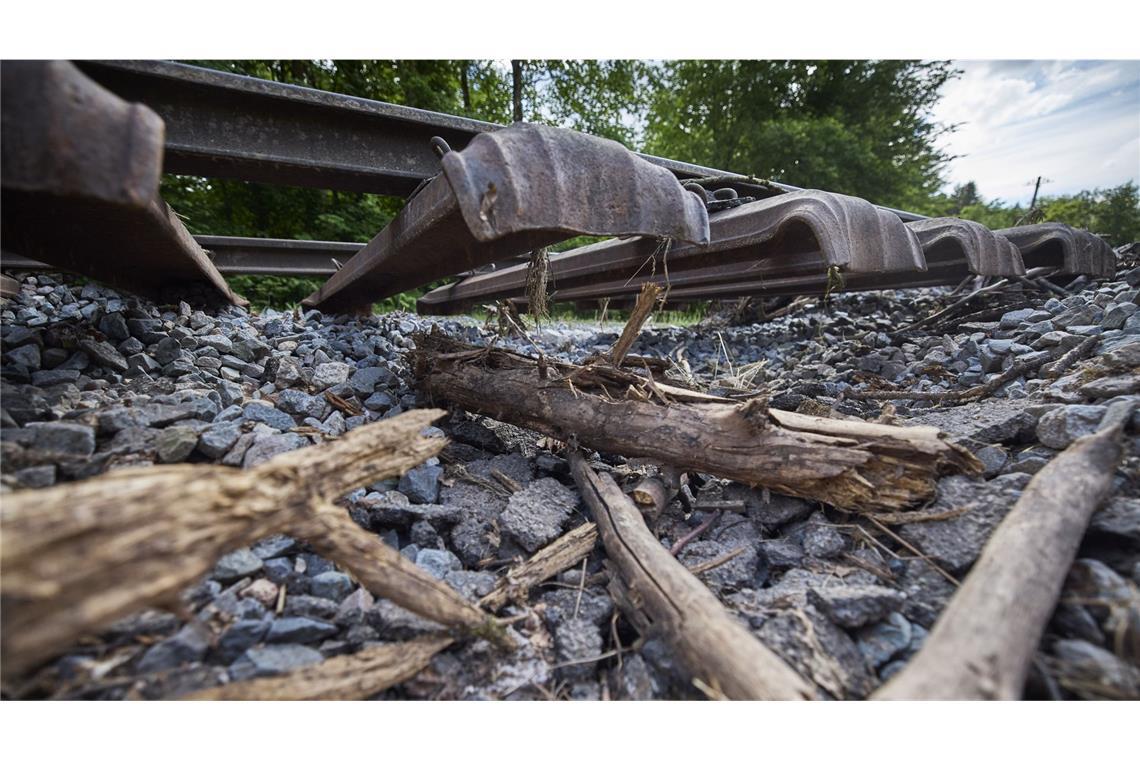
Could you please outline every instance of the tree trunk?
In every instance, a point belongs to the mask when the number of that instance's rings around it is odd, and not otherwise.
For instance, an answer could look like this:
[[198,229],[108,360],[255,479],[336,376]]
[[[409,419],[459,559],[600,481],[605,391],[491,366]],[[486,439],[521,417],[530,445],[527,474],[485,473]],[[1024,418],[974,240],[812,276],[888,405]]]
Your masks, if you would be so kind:
[[[437,335],[418,335],[416,365],[420,388],[438,402],[448,401],[465,409],[609,453],[652,459],[685,471],[699,471],[856,511],[897,510],[932,497],[937,475],[948,471],[979,472],[982,466],[969,452],[943,439],[934,427],[897,427],[857,421],[822,418],[770,409],[759,399],[738,403],[677,388],[599,363],[580,367],[503,351],[468,346]],[[637,367],[636,358],[626,363]]]
[[513,108],[512,115],[513,121],[517,123],[523,121],[522,98],[522,90],[523,86],[522,77],[522,68],[523,62],[520,60],[512,60],[512,98]]

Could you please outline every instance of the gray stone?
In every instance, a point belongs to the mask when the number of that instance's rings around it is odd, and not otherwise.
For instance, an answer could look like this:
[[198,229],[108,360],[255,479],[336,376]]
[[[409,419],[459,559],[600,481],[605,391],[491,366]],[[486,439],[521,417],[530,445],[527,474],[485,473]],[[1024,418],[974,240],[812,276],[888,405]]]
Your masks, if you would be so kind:
[[28,344],[16,348],[10,349],[4,352],[4,357],[5,361],[14,363],[28,368],[29,371],[39,370],[42,365],[42,358],[39,346],[32,344]]
[[765,541],[761,546],[770,570],[780,570],[799,566],[803,563],[804,553],[799,543],[789,540],[780,539]]
[[553,478],[544,478],[534,482],[510,497],[507,507],[500,516],[500,527],[503,534],[509,536],[528,551],[532,553],[559,536],[564,525],[578,505],[578,495]]
[[249,548],[243,548],[223,556],[216,564],[213,575],[216,580],[224,582],[237,580],[258,572],[262,567],[262,561]]
[[110,343],[88,339],[79,341],[79,347],[99,365],[124,373],[128,371],[129,367],[128,361]]
[[766,502],[756,488],[748,490],[754,494],[752,500],[746,500],[747,514],[752,520],[766,528],[774,529],[791,522],[801,520],[814,512],[817,508],[803,499],[774,493],[770,493]]
[[495,556],[500,546],[501,540],[497,529],[494,523],[488,520],[477,517],[469,517],[461,520],[452,530],[450,535],[452,546],[458,555],[467,566],[478,566],[482,560]]
[[24,468],[12,473],[22,488],[42,488],[55,485],[57,476],[55,464],[49,464]]
[[886,620],[860,630],[855,635],[856,644],[871,668],[876,669],[880,668],[898,654],[906,650],[912,640],[912,626],[906,618],[897,612],[892,612]]
[[382,413],[393,407],[397,403],[392,395],[384,391],[378,391],[368,396],[363,403],[365,408],[375,412]]
[[367,611],[371,608],[375,601],[374,597],[363,587],[351,593],[341,601],[334,618],[335,622],[342,627],[349,627],[358,625],[364,622]]
[[891,613],[899,610],[905,600],[904,596],[898,591],[877,586],[836,586],[811,587],[807,592],[807,599],[825,614],[836,624],[845,628],[858,628],[884,619]]
[[327,571],[312,577],[310,584],[310,593],[315,596],[329,599],[338,603],[352,593],[354,586],[353,582],[346,574],[335,571]]
[[302,594],[287,595],[285,606],[283,611],[285,615],[311,618],[315,619],[330,620],[334,619],[339,609],[338,603],[330,599]]
[[908,619],[930,628],[957,588],[953,585],[927,562],[920,559],[912,559],[905,564],[905,572],[900,587],[906,597],[902,612]]
[[177,634],[154,645],[144,655],[136,667],[138,673],[150,673],[169,670],[188,663],[199,662],[203,659],[210,645],[210,633],[207,627],[198,621],[190,621]]
[[1095,399],[1110,398],[1118,396],[1140,393],[1140,374],[1099,378],[1081,386],[1079,392],[1084,396]]
[[835,527],[828,524],[820,523],[816,524],[809,524],[805,529],[802,540],[803,549],[808,555],[818,558],[828,558],[836,556],[845,548],[845,541],[840,533]]
[[966,508],[965,514],[947,519],[909,523],[898,528],[900,535],[928,556],[953,573],[964,572],[972,565],[993,530],[1015,504],[1021,492],[1020,480],[1007,480],[1010,476],[1003,476],[987,482],[978,482],[963,476],[949,476],[938,482],[935,501],[926,511],[932,514]]
[[852,699],[865,697],[879,684],[860,650],[848,635],[811,605],[800,609],[778,610],[770,617],[764,620],[757,632],[758,637],[794,669],[828,695],[837,699]]
[[398,491],[387,491],[382,493],[370,493],[356,501],[355,506],[365,514],[372,528],[397,527],[407,527],[423,519],[439,529],[457,522],[463,517],[463,511],[454,505],[412,504],[406,495]]
[[1083,698],[1098,700],[1110,695],[1114,697],[1134,700],[1140,698],[1140,668],[1117,657],[1107,650],[1084,641],[1074,640],[1060,640],[1053,645],[1055,668],[1060,681]]
[[286,535],[278,534],[262,539],[252,547],[253,553],[263,561],[297,552],[298,544],[295,539]]
[[542,593],[536,600],[544,606],[543,617],[550,626],[558,626],[569,620],[582,617],[595,626],[607,625],[613,613],[613,602],[605,591],[598,588],[586,586],[579,597],[578,589],[560,588]]
[[1100,326],[1105,330],[1114,330],[1123,328],[1128,318],[1135,314],[1140,307],[1133,303],[1126,302],[1113,305],[1106,310]]
[[59,422],[30,424],[34,431],[33,447],[39,450],[80,457],[91,456],[95,449],[95,430],[87,425]]
[[768,567],[762,563],[760,554],[754,545],[747,545],[732,547],[720,541],[700,540],[690,544],[683,549],[680,556],[682,563],[689,568],[724,557],[736,548],[743,549],[740,553],[728,561],[702,573],[699,578],[717,592],[761,584]]
[[340,362],[326,362],[315,366],[311,384],[320,390],[324,390],[347,382],[351,368],[347,364]]
[[264,619],[245,619],[236,621],[221,635],[216,649],[217,655],[220,661],[227,664],[231,663],[252,647],[260,643],[265,637],[270,628],[270,620]]
[[[602,653],[603,641],[598,625],[583,617],[567,619],[554,628],[554,641],[560,667],[558,671],[561,676],[573,679],[590,677],[598,667],[598,658]],[[571,665],[564,663],[577,663]]]
[[415,564],[425,570],[435,578],[442,580],[452,571],[461,570],[463,566],[459,558],[449,551],[442,549],[430,549],[426,548],[419,551],[415,560]]
[[155,441],[156,452],[159,461],[167,464],[184,462],[194,450],[199,440],[199,433],[193,428],[179,425],[175,425],[162,431]]
[[312,648],[296,644],[282,644],[257,646],[245,652],[229,669],[230,677],[236,681],[245,680],[250,678],[280,675],[301,667],[318,664],[324,659],[320,653]]
[[468,600],[474,602],[493,591],[497,582],[497,578],[493,573],[482,571],[453,570],[444,575],[444,581]]
[[204,430],[198,438],[197,447],[202,454],[213,459],[221,458],[234,445],[241,434],[241,427],[239,422],[213,424]]
[[365,615],[365,619],[385,640],[400,641],[431,633],[438,633],[444,630],[442,626],[406,610],[386,599],[378,599]]
[[625,655],[618,682],[617,694],[620,699],[642,701],[662,698],[666,696],[666,687],[661,678],[657,675],[639,653]]
[[79,371],[71,369],[55,369],[51,370],[43,370],[32,372],[31,377],[33,385],[43,387],[76,381],[79,377]]
[[425,464],[413,468],[400,477],[398,488],[400,492],[406,495],[410,502],[418,504],[433,504],[438,501],[440,490],[440,478],[444,472],[442,466]]
[[242,466],[247,469],[267,461],[277,455],[303,447],[308,445],[308,439],[296,433],[282,433],[257,438],[245,453],[242,462]]
[[987,478],[993,477],[1000,473],[1005,467],[1009,460],[1009,454],[1000,446],[994,445],[983,447],[974,452],[975,456],[981,461],[984,466],[983,476]]
[[338,631],[338,627],[333,624],[319,620],[302,617],[283,617],[273,621],[266,636],[267,643],[274,644],[292,643],[297,644],[315,643],[335,635]]
[[1132,541],[1140,544],[1140,498],[1132,498],[1119,496],[1108,499],[1094,515],[1090,524],[1090,531]]
[[283,432],[287,431],[295,426],[295,422],[291,416],[269,404],[261,401],[250,401],[243,408],[243,418],[255,422],[260,422]]
[[278,409],[291,415],[323,419],[328,412],[329,406],[328,402],[321,396],[315,396],[296,389],[287,389],[278,393],[276,403]]
[[1041,443],[1054,449],[1063,449],[1080,437],[1095,432],[1105,412],[1105,407],[1082,405],[1066,405],[1044,414],[1036,426],[1037,436]]
[[391,371],[384,367],[361,367],[354,372],[349,383],[355,394],[362,399],[373,393],[377,385],[388,386],[392,384],[395,379]]

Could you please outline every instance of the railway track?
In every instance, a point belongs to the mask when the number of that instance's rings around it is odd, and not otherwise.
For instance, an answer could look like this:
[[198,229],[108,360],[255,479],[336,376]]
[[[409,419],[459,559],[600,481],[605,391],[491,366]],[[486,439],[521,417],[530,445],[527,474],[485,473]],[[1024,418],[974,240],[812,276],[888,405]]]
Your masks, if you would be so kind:
[[[549,297],[556,302],[631,301],[647,281],[663,286],[672,302],[957,284],[969,276],[1023,277],[1028,269],[1050,268],[1062,276],[1112,277],[1116,260],[1108,245],[1091,233],[1054,223],[992,231],[965,219],[935,219],[820,190],[808,190],[631,151],[612,141],[537,125],[504,126],[169,62],[23,62],[5,67],[3,217],[5,270],[62,268],[145,295],[171,285],[196,283],[228,301],[242,302],[227,286],[222,274],[296,275],[329,278],[304,304],[330,311],[355,311],[385,297],[457,275],[460,279],[422,296],[417,308],[424,313],[451,315],[488,301],[525,300],[528,252],[582,234],[609,236],[602,242],[550,256]],[[401,195],[409,199],[400,214],[368,243],[192,236],[157,194],[161,171],[299,186]]]

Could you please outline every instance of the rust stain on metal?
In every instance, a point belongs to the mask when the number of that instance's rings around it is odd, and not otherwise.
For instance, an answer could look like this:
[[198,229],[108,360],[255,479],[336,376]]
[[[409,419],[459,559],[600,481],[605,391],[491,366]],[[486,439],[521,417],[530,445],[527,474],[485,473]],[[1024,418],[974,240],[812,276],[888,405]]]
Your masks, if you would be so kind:
[[1103,240],[1087,230],[1076,229],[1060,223],[1044,223],[996,230],[995,234],[1008,239],[1020,249],[1026,265],[1030,267],[1051,266],[1061,267],[1063,273],[1075,275],[1083,274],[1097,277],[1110,278],[1115,275],[1116,258],[1112,248]]
[[399,215],[314,294],[303,301],[307,306],[344,311],[361,308],[379,299],[580,234],[627,235],[640,234],[700,241],[709,239],[707,213],[698,198],[684,190],[670,173],[648,164],[614,142],[566,130],[518,124],[491,134],[478,135],[464,151],[450,151],[443,156],[444,173],[432,180],[408,202]]
[[5,62],[2,71],[2,221],[4,245],[7,250],[106,282],[129,291],[156,296],[165,286],[205,282],[231,302],[241,302],[158,193],[163,156],[164,126],[162,120],[145,106],[128,103],[88,79],[67,61]]

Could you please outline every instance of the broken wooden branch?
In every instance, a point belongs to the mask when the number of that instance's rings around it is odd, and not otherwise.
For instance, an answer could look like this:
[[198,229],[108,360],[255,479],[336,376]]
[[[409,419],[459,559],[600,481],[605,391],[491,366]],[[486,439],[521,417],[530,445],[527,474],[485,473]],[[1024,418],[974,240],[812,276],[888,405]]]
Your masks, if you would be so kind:
[[724,608],[711,591],[665,550],[648,529],[639,510],[608,475],[595,472],[576,449],[570,452],[571,468],[582,497],[592,510],[606,551],[621,578],[623,589],[621,595],[635,610],[630,619],[648,626],[667,637],[694,677],[711,686],[716,691],[734,699],[806,699],[813,696],[814,688],[765,646]]
[[388,599],[402,607],[448,627],[454,632],[465,632],[483,636],[502,646],[509,646],[509,640],[501,624],[467,601],[456,591],[407,559],[378,536],[360,528],[343,508],[327,503],[311,505],[308,515],[291,526],[291,532],[309,543],[321,555],[349,570],[371,594]]
[[1038,643],[1058,600],[1065,579],[1093,513],[1111,485],[1122,452],[1120,424],[1078,440],[1035,475],[1011,511],[991,536],[976,564],[937,621],[922,649],[897,676],[872,695],[880,699],[1019,699]]
[[579,366],[545,360],[546,379],[540,378],[536,359],[500,349],[471,347],[436,334],[417,336],[416,368],[421,388],[438,402],[447,401],[474,412],[525,427],[562,440],[575,439],[585,447],[626,456],[648,458],[686,470],[699,471],[852,510],[899,509],[932,497],[937,475],[948,472],[981,472],[982,466],[967,450],[945,440],[935,427],[899,427],[849,420],[826,419],[771,409],[759,398],[740,403],[666,385],[607,365]]
[[444,414],[439,410],[413,411],[351,431],[334,442],[286,453],[248,471],[219,466],[177,465],[121,470],[76,483],[6,495],[0,508],[2,654],[6,672],[16,673],[63,650],[84,633],[95,631],[142,607],[177,604],[178,594],[208,572],[222,555],[273,533],[284,532],[310,518],[312,510],[357,487],[401,474],[441,451],[447,440],[420,436],[422,429]]
[[[229,684],[189,694],[183,698],[199,700],[261,700],[364,699],[402,682],[426,667],[433,655],[454,643],[455,639],[447,635],[433,634],[403,642],[369,647],[359,652],[330,658],[320,663],[280,675]],[[526,597],[534,586],[577,564],[592,551],[598,536],[595,524],[587,523],[569,532],[510,571],[499,582],[494,590],[479,600],[479,607],[494,612],[509,601]]]
[[651,282],[646,282],[642,287],[631,313],[621,334],[609,352],[610,361],[616,367],[620,367],[645,322],[651,314],[656,304],[661,291],[661,287]]

